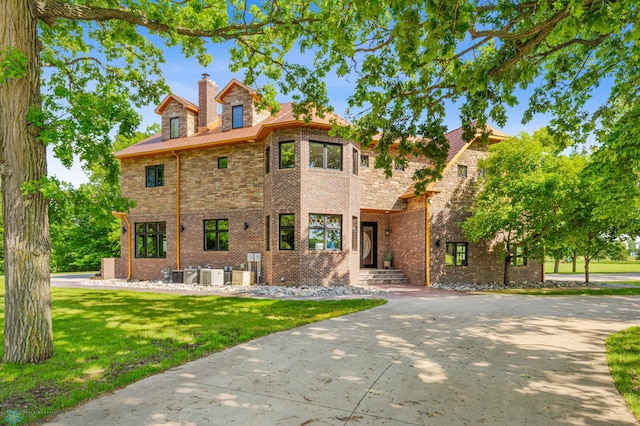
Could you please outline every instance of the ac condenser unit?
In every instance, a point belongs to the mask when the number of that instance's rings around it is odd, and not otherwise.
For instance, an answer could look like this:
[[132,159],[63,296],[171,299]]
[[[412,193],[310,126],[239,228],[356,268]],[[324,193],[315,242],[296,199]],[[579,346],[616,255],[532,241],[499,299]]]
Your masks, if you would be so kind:
[[196,269],[185,269],[184,272],[184,281],[182,281],[186,284],[198,284],[198,277],[199,279],[198,270]]
[[183,270],[173,270],[171,274],[171,282],[174,283],[183,283]]
[[201,285],[224,285],[224,271],[221,269],[200,269],[200,277],[199,281]]

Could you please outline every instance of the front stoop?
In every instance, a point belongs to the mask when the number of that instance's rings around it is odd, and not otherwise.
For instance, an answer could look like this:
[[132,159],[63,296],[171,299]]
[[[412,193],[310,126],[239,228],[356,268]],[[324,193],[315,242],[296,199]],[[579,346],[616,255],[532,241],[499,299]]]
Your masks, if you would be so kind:
[[409,284],[409,280],[400,269],[360,269],[359,284],[363,286],[373,285],[396,284]]

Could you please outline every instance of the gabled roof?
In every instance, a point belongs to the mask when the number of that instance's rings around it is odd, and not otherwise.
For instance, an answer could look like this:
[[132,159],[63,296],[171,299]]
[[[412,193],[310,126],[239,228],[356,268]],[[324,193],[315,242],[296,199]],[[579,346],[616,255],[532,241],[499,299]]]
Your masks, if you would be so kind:
[[219,93],[215,99],[217,102],[222,103],[224,98],[234,87],[238,86],[246,91],[255,99],[259,98],[256,93],[254,89],[242,83],[233,77],[232,79]]
[[164,109],[168,106],[171,101],[175,101],[183,105],[184,109],[190,110],[198,114],[199,109],[198,106],[178,95],[171,94],[166,97],[154,111],[158,114],[161,115]]
[[[477,130],[476,135],[470,142],[463,141],[463,128],[458,128],[445,134],[445,136],[449,142],[450,145],[446,165],[443,171],[443,173],[452,166],[467,148],[472,144],[480,139],[480,129]],[[485,129],[490,132],[489,139],[490,142],[499,142],[508,139],[510,136],[500,130],[486,124]],[[402,199],[406,199],[415,197],[415,184],[411,184],[407,189],[400,197]],[[431,182],[424,191],[429,193],[440,192],[440,190],[434,189],[435,182]]]
[[223,132],[219,120],[217,126],[205,131],[196,133],[187,137],[170,139],[162,141],[161,133],[152,136],[115,154],[115,157],[120,159],[170,153],[174,151],[179,151],[208,148],[246,143],[247,141],[264,140],[273,130],[291,127],[301,127],[305,126],[330,130],[331,124],[330,119],[344,120],[335,114],[327,113],[324,118],[314,115],[308,124],[301,119],[296,119],[293,113],[291,103],[280,104],[281,108],[275,116],[270,116],[255,126],[235,129]]

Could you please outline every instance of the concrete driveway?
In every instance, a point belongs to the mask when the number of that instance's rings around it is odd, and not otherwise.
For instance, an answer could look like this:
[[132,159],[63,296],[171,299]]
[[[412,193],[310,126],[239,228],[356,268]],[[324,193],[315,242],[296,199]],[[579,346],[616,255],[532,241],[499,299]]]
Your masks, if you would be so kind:
[[474,425],[638,425],[612,383],[606,363],[604,341],[609,334],[639,323],[640,297],[539,297],[516,295],[455,295],[442,297],[392,297],[385,306],[267,336],[143,380],[115,393],[97,399],[53,419],[51,425]]

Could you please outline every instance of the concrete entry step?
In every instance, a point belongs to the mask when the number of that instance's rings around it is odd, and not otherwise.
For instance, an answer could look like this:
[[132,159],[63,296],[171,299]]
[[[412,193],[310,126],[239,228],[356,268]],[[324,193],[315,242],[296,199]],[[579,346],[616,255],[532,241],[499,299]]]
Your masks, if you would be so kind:
[[361,269],[359,277],[359,285],[373,285],[396,284],[409,284],[409,280],[401,270],[395,269]]

